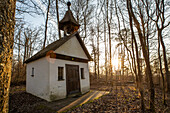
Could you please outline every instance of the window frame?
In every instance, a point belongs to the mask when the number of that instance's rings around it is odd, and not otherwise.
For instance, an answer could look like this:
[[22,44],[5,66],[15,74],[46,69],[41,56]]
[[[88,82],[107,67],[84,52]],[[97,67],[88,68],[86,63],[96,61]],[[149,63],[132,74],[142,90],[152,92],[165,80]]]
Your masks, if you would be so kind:
[[[64,67],[60,66],[58,66],[58,81],[63,81],[64,79]],[[60,76],[60,74],[61,74],[61,75]]]
[[32,72],[31,76],[34,77],[35,71],[34,67],[32,67]]
[[84,68],[80,68],[81,79],[85,79]]

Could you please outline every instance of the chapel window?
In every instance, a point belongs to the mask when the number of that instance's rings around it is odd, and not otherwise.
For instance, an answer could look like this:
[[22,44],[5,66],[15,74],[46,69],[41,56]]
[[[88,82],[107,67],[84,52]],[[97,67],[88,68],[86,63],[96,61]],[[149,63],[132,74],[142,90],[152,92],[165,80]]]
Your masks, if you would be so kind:
[[81,68],[81,79],[85,79],[84,72],[84,68]]
[[64,77],[64,67],[58,67],[58,81],[64,80],[63,75]]

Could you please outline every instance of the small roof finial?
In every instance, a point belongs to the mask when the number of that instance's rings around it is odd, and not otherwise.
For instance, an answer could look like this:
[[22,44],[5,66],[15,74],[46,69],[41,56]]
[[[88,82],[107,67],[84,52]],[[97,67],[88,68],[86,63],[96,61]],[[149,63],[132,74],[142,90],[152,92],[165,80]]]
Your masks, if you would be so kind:
[[67,2],[68,10],[70,10],[71,2],[69,1]]

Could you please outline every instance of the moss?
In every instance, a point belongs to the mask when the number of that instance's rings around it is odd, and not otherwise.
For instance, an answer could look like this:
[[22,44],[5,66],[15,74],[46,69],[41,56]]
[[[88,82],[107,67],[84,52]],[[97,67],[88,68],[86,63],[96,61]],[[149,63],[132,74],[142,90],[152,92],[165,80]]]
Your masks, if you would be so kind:
[[36,110],[40,111],[38,110],[42,111],[49,112],[49,113],[54,112],[56,111],[52,109],[46,106],[46,105],[41,104],[36,106],[35,105],[35,110]]
[[53,101],[57,99],[57,96],[55,95],[50,95],[50,100]]
[[34,108],[39,109],[46,109],[48,107],[46,106],[41,104],[39,105],[38,105]]

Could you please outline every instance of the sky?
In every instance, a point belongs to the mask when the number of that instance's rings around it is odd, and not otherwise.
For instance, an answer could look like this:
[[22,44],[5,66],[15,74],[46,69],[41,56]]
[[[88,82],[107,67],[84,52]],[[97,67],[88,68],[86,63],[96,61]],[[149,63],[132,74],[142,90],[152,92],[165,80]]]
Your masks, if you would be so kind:
[[39,15],[34,16],[34,17],[28,14],[25,14],[24,17],[25,21],[29,23],[35,27],[38,26],[43,25],[45,20],[43,16],[37,16]]
[[[35,27],[37,26],[44,25],[45,21],[45,17],[43,16],[34,15],[34,17],[30,16],[32,15],[26,14],[25,13],[24,18],[25,20]],[[101,53],[100,59],[100,63],[103,64],[104,64],[104,51],[103,53],[104,49],[104,45],[102,42],[100,45],[100,50],[102,54]],[[40,0],[35,0],[40,6],[42,9],[43,13],[46,13],[46,7],[42,4],[41,4]],[[90,53],[91,53],[92,49],[89,45],[88,43],[86,46]],[[53,23],[54,26],[55,24],[56,31],[58,29],[56,23]],[[116,42],[113,42],[112,45],[113,48],[116,44]],[[50,17],[51,19],[55,21],[51,15]],[[116,62],[118,61],[113,61]],[[51,20],[50,22],[52,22]]]
[[[45,19],[43,16],[39,16],[33,17],[27,14],[24,16],[24,17],[27,22],[28,22],[35,27],[37,26],[44,25]],[[104,49],[105,51],[104,44],[105,43],[100,43],[100,53],[101,51],[100,60],[100,65],[103,64],[104,66],[105,60],[104,61],[105,57],[104,54],[105,56]],[[113,68],[116,69],[117,69],[118,63],[118,61],[117,56],[114,56],[114,60],[111,62],[113,62],[112,65],[113,63]],[[90,54],[91,54],[92,49],[89,45],[88,43],[86,46]],[[117,43],[118,42],[112,42],[112,48],[114,48]],[[93,62],[91,62],[90,65],[93,65]],[[57,31],[57,28],[56,29]],[[114,68],[115,67],[117,68]]]
[[[34,15],[34,17],[30,16],[32,15],[25,14],[24,17],[25,21],[29,22],[29,23],[35,27],[37,26],[44,25],[45,21],[45,17],[43,16]],[[100,45],[101,56],[100,57],[100,64],[104,64],[105,61],[104,60],[105,56],[103,55],[105,55],[104,50],[104,45],[102,42]],[[46,12],[46,7],[42,4],[41,4],[40,0],[35,0],[40,6],[42,9],[45,14]],[[112,61],[114,63],[112,64],[116,66],[118,65],[118,61],[117,57],[119,57],[115,55]],[[112,52],[115,51],[115,46],[117,43],[118,42],[112,41]],[[91,53],[92,49],[89,45],[88,43],[87,46],[86,46],[90,53]],[[58,30],[56,29],[58,29],[57,25],[53,21],[49,21],[52,22],[53,26],[54,24],[57,32]],[[51,19],[55,21],[51,15],[49,15]],[[169,41],[168,37],[165,41],[165,42]],[[167,32],[170,32],[170,31],[167,30]],[[61,18],[60,19],[61,21]],[[117,51],[116,52],[117,54]]]

